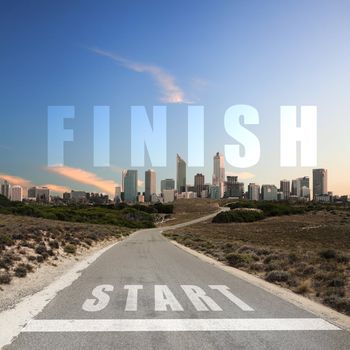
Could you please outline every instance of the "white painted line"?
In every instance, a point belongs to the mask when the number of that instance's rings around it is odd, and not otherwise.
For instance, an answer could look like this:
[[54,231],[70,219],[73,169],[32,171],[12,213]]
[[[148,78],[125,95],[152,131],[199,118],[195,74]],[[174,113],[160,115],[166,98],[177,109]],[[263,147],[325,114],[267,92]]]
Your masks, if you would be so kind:
[[31,320],[21,332],[162,332],[185,331],[291,331],[340,330],[339,328],[320,318],[286,318],[272,319],[257,318],[253,319],[86,319],[58,320]]

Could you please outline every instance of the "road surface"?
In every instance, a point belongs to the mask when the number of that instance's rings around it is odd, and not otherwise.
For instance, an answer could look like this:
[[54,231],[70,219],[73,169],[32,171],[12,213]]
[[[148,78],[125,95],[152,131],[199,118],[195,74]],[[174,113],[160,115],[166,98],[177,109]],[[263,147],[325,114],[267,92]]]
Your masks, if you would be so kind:
[[5,347],[7,349],[66,349],[143,349],[281,349],[350,350],[350,334],[280,298],[266,291],[201,260],[177,247],[161,235],[162,228],[137,231],[125,240],[109,249],[84,271],[81,276],[70,286],[62,290],[34,319],[29,322],[12,344]]

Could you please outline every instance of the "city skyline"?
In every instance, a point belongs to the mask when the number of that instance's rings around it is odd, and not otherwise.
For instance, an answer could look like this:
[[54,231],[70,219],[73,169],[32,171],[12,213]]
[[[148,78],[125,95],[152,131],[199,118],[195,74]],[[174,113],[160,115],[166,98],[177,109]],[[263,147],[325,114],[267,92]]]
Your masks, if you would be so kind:
[[[213,157],[213,163],[211,181],[205,181],[205,175],[201,173],[196,173],[193,178],[193,183],[187,182],[187,164],[177,153],[176,158],[176,183],[174,178],[160,179],[157,183],[157,172],[153,169],[149,169],[144,172],[144,177],[145,181],[140,180],[138,176],[138,170],[132,169],[121,170],[122,184],[115,183],[113,189],[113,196],[112,189],[109,193],[102,192],[113,198],[118,198],[117,193],[123,192],[126,201],[136,201],[138,194],[144,193],[144,202],[151,202],[153,194],[162,194],[164,190],[175,190],[179,194],[189,192],[195,192],[197,197],[202,197],[202,190],[207,191],[206,197],[216,198],[229,197],[236,197],[240,198],[241,195],[247,199],[256,198],[255,191],[259,192],[261,187],[262,199],[267,187],[269,187],[269,193],[275,187],[276,193],[272,196],[277,200],[278,196],[282,196],[282,199],[287,200],[292,197],[311,199],[317,195],[321,196],[330,194],[335,195],[348,195],[343,193],[337,194],[328,191],[328,170],[322,168],[312,169],[312,195],[311,197],[310,176],[299,177],[295,179],[281,179],[279,182],[279,187],[271,182],[267,183],[262,183],[248,182],[247,191],[245,191],[245,184],[242,180],[238,181],[239,176],[228,174],[225,178],[224,156],[217,151]],[[9,184],[16,187],[21,187],[21,196],[25,197],[23,189],[17,182],[8,182],[8,178],[3,178],[4,182],[1,186],[1,193],[8,197],[11,190]],[[49,186],[36,186],[29,188],[27,197],[38,197],[29,195],[29,190],[43,189],[48,190]],[[210,186],[218,188],[218,194],[213,197],[210,193]],[[70,192],[68,187],[63,194]],[[87,191],[87,193],[95,193],[92,191]],[[141,184],[144,184],[143,191]],[[71,188],[71,192],[76,191]],[[20,177],[15,179],[19,181]]]

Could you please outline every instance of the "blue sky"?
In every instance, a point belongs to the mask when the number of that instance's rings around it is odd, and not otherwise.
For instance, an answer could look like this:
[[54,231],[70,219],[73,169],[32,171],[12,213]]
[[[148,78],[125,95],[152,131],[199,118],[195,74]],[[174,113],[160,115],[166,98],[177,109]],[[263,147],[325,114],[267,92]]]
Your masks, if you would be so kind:
[[[153,105],[167,105],[168,117],[168,166],[156,169],[159,180],[166,177],[175,177],[175,157],[177,152],[187,159],[187,102],[205,106],[205,168],[188,168],[188,183],[193,182],[193,175],[198,172],[205,173],[207,182],[211,181],[212,158],[216,151],[224,152],[224,144],[234,142],[224,130],[224,112],[233,104],[249,104],[259,111],[260,125],[249,127],[259,138],[261,145],[261,158],[257,165],[248,169],[235,169],[227,165],[227,172],[238,173],[245,182],[278,183],[280,179],[311,175],[311,168],[280,168],[279,163],[279,111],[281,105],[318,105],[318,166],[329,168],[329,188],[337,193],[350,193],[349,171],[350,81],[350,1],[108,1],[4,1],[0,1],[0,106],[1,128],[0,151],[0,174],[8,176],[16,176],[36,184],[49,184],[77,189],[102,190],[121,180],[120,168],[130,168],[130,108],[134,105],[144,105],[151,114]],[[47,171],[47,108],[52,105],[75,105],[75,119],[66,121],[66,128],[74,128],[74,142],[66,144],[65,163],[67,170]],[[111,129],[111,168],[93,168],[93,109],[95,105],[110,105]],[[142,181],[145,168],[138,168]],[[152,166],[147,161],[145,169]]]

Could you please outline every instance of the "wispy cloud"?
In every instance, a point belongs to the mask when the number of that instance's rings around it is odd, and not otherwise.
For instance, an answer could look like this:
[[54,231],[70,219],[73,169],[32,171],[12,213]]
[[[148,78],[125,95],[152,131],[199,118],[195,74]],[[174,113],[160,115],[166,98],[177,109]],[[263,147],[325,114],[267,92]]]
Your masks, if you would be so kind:
[[40,186],[49,188],[52,192],[59,193],[61,194],[66,192],[70,192],[72,190],[68,187],[59,185],[51,184],[44,184]]
[[[18,185],[24,188],[24,190],[36,185],[32,182],[33,181],[21,177],[3,173],[0,173],[0,179],[6,180],[7,181],[12,185]],[[44,185],[39,185],[41,186],[49,188],[52,192],[61,194],[65,192],[70,192],[71,189],[69,187],[57,185],[55,184],[42,184]]]
[[149,74],[157,84],[161,90],[162,94],[161,101],[165,103],[190,103],[185,98],[183,90],[177,85],[174,77],[162,68],[158,66],[154,65],[141,63],[132,61],[121,56],[117,54],[104,50],[97,48],[90,48],[90,50],[99,55],[107,57],[111,59],[120,65],[128,69],[136,72]]
[[112,180],[108,180],[104,179],[93,173],[82,169],[64,166],[58,166],[56,167],[48,167],[47,170],[51,172],[70,179],[79,183],[91,186],[93,186],[98,189],[107,194],[114,195],[115,187],[119,185]]
[[10,175],[11,174],[0,173],[0,179],[6,180],[7,181],[12,185],[17,185],[21,186],[25,188],[28,188],[34,185],[33,184],[30,180],[25,179],[21,177]]

